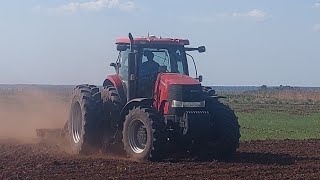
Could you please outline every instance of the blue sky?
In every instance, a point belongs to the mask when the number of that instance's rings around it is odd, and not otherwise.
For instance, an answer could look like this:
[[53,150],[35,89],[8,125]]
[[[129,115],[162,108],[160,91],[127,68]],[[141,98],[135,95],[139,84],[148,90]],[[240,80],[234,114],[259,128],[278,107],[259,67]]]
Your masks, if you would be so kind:
[[13,0],[0,2],[0,83],[73,84],[86,83],[101,84],[108,73],[114,73],[113,68],[108,65],[115,60],[117,55],[114,44],[115,38],[119,36],[126,36],[130,31],[136,36],[152,34],[164,37],[175,37],[188,38],[193,46],[206,45],[208,51],[203,54],[193,53],[197,63],[199,74],[204,75],[204,85],[283,85],[306,86],[320,86],[320,1],[314,0],[222,0],[176,1],[163,0],[159,1],[135,0],[59,0],[51,1],[29,0],[22,1]]

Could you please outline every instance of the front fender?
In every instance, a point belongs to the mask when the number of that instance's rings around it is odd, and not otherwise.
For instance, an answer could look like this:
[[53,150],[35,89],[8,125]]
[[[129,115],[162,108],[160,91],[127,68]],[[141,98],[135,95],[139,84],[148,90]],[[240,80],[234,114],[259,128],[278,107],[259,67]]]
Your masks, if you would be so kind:
[[154,99],[150,98],[136,98],[134,99],[133,99],[126,103],[126,104],[123,108],[121,112],[121,118],[122,116],[124,120],[125,115],[129,112],[129,110],[139,106],[142,107],[151,107],[153,105]]

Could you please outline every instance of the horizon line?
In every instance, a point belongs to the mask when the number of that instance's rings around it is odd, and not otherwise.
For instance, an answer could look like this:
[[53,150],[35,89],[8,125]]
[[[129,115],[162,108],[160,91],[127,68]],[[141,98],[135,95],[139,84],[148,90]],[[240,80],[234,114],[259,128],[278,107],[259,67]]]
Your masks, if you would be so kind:
[[[268,85],[265,84],[261,85],[202,85],[205,86],[209,86],[226,87],[260,87],[264,85],[266,85],[268,87],[278,87],[282,86],[299,87],[316,88],[320,88],[320,86],[311,86],[293,85]],[[40,86],[76,86],[80,84],[52,84],[34,83],[14,83],[10,84],[6,83],[0,83],[0,86],[3,85],[15,86],[20,85],[26,85],[33,86],[31,85]],[[92,82],[93,85],[102,86],[102,85],[93,84]],[[87,83],[82,83],[85,84]]]

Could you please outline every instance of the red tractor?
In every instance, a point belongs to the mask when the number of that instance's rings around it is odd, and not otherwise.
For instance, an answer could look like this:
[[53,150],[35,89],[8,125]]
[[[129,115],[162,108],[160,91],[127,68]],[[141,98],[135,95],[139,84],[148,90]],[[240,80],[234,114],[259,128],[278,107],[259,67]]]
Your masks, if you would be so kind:
[[197,48],[186,47],[190,42],[185,39],[159,38],[152,36],[134,39],[129,32],[129,38],[117,38],[116,43],[119,54],[116,62],[110,64],[115,68],[116,74],[107,76],[102,89],[92,85],[79,85],[74,88],[70,116],[65,128],[69,134],[72,150],[76,154],[90,153],[103,148],[110,150],[122,148],[128,157],[137,160],[154,160],[164,157],[164,146],[179,147],[186,151],[204,153],[214,152],[217,157],[230,157],[239,146],[239,140],[240,136],[238,120],[233,111],[227,106],[219,102],[219,97],[212,88],[201,86],[202,76],[194,78],[189,76],[187,56],[193,57],[187,53],[191,51],[205,52],[205,47],[201,46]]

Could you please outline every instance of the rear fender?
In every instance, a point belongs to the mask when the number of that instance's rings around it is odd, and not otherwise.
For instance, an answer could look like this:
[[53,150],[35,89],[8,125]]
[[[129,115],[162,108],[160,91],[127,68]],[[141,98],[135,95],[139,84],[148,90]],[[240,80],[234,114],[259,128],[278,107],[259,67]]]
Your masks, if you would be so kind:
[[203,92],[205,93],[206,97],[206,99],[216,99],[227,98],[224,96],[217,95],[215,90],[213,89],[211,88],[213,87],[203,86]]
[[126,97],[126,95],[124,87],[120,78],[118,75],[108,75],[103,84],[104,87],[109,86],[107,85],[113,86],[115,87],[118,93],[122,104],[125,104],[127,100]]
[[214,96],[209,96],[205,97],[206,100],[211,99],[224,99],[228,97],[216,95],[212,95]]

